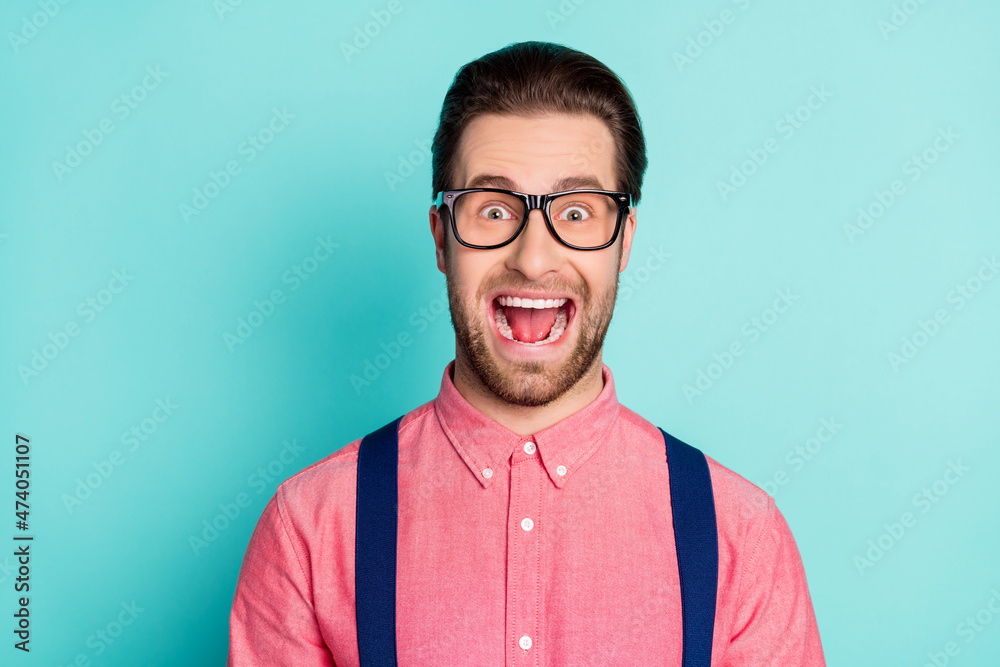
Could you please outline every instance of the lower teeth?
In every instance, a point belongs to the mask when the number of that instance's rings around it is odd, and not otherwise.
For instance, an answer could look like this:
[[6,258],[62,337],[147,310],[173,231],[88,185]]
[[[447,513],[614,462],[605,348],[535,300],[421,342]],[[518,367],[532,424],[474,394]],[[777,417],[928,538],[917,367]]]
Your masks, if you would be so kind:
[[523,345],[531,345],[536,346],[550,343],[559,339],[564,332],[567,325],[567,317],[565,305],[559,307],[557,316],[548,336],[544,339],[536,342],[526,342],[520,341],[514,338],[510,327],[507,322],[502,306],[497,305],[495,312],[495,319],[498,329],[503,336],[508,339]]

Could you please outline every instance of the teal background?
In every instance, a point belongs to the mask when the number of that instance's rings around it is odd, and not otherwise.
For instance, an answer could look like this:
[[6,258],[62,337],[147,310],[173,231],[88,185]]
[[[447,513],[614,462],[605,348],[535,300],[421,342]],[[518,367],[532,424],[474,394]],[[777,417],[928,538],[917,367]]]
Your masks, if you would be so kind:
[[[433,396],[455,345],[429,231],[430,168],[418,145],[432,138],[444,93],[461,64],[511,42],[532,39],[565,43],[600,58],[627,82],[642,116],[650,156],[634,245],[604,351],[622,402],[772,493],[797,537],[829,665],[926,665],[1000,665],[1000,619],[986,605],[1000,586],[1000,521],[997,510],[1000,286],[985,263],[999,251],[998,202],[999,5],[988,1],[615,3],[596,0],[489,5],[399,0],[399,12],[355,54],[343,50],[387,3],[243,2],[48,3],[58,11],[34,31],[25,26],[47,3],[17,0],[0,8],[3,154],[0,164],[0,432],[7,471],[12,471],[15,433],[31,438],[32,640],[30,656],[12,648],[14,558],[0,559],[1,664],[69,664],[81,653],[97,665],[219,665],[226,660],[229,611],[241,560],[255,522],[279,481]],[[240,170],[203,211],[186,221],[180,208],[233,159]],[[68,174],[52,166],[106,118],[114,129]],[[285,300],[239,345],[224,338],[277,288]],[[778,149],[725,198],[718,185],[771,138]],[[240,144],[267,125],[275,108],[294,116],[251,161]],[[190,543],[240,493],[250,504],[201,549]],[[905,190],[867,230],[846,228],[898,179]],[[149,66],[166,74],[123,119],[111,104],[141,84]],[[314,252],[320,237],[338,246],[296,289],[286,276]],[[123,461],[83,500],[68,507],[65,500],[117,450]],[[957,137],[915,181],[910,161],[949,128]],[[72,322],[80,328],[36,375],[25,374],[35,355]],[[93,640],[132,601],[143,610],[111,645]],[[797,297],[791,306],[752,340],[753,317],[766,317],[779,289]],[[793,449],[807,446],[826,418],[843,426],[800,465]],[[0,474],[5,541],[13,535],[13,474]],[[131,452],[121,435],[144,422],[150,434]],[[898,538],[882,536],[906,511],[916,521]],[[857,564],[880,538],[892,546],[869,566]],[[403,332],[413,340],[393,358],[377,356]],[[133,276],[124,291],[104,294],[116,270]],[[700,396],[685,392],[701,371],[715,376]],[[777,124],[795,111],[809,117],[790,135]],[[151,420],[158,399],[178,406],[161,424]],[[112,301],[91,319],[79,304],[103,297]],[[368,385],[359,385],[367,361],[385,366]],[[926,338],[920,329],[939,311],[948,319]],[[288,465],[277,459],[286,441],[302,449]],[[957,285],[981,288],[959,308]],[[814,86],[830,96],[802,112]],[[968,470],[936,486],[953,462]],[[962,632],[963,619],[979,613],[982,626]],[[916,355],[903,357],[904,339],[916,336]],[[679,66],[674,56],[689,48],[697,56]],[[738,341],[744,354],[727,360],[723,353]],[[916,501],[926,487],[936,501]]]

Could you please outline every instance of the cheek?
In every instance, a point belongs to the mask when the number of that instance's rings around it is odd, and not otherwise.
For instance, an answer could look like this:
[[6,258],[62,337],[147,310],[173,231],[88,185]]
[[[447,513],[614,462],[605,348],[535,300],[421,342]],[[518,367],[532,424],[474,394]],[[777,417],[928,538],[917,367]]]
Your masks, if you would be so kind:
[[461,296],[464,302],[476,300],[480,289],[486,278],[482,264],[474,259],[453,257],[449,263],[448,280]]
[[619,275],[617,260],[613,265],[606,262],[595,263],[593,266],[583,266],[579,267],[580,273],[589,288],[591,300],[596,299],[602,295],[614,289],[614,287]]

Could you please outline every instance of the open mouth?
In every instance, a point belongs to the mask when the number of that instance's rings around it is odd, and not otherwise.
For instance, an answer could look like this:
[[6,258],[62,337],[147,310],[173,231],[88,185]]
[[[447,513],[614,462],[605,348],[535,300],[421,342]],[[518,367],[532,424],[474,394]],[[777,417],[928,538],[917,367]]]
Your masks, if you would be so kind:
[[495,326],[500,335],[509,340],[527,346],[539,346],[551,344],[559,340],[565,332],[573,313],[573,302],[567,298],[545,299],[534,299],[522,298],[505,295],[500,295],[492,300],[492,313]]

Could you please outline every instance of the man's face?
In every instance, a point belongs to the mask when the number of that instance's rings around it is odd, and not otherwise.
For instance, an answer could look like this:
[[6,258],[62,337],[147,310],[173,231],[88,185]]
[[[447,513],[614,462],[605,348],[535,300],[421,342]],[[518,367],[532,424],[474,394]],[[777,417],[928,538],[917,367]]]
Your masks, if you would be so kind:
[[[613,312],[618,286],[618,274],[627,264],[635,223],[633,208],[615,244],[602,250],[580,251],[563,246],[548,231],[541,210],[532,211],[526,227],[514,241],[500,249],[486,250],[467,248],[451,238],[445,251],[444,235],[453,233],[432,205],[429,217],[437,246],[438,268],[446,274],[450,308],[457,339],[456,354],[493,394],[506,402],[523,406],[545,405],[570,391],[585,374],[594,371]],[[492,186],[536,195],[572,189],[619,189],[615,176],[613,138],[607,126],[594,116],[555,113],[542,116],[483,115],[468,123],[458,149],[453,189]],[[509,339],[496,326],[499,298],[512,296],[567,300],[559,310],[514,313],[509,305],[501,308],[522,325],[532,319],[548,332],[552,314],[564,309],[565,329],[554,341],[532,344]],[[555,319],[556,334],[562,319]]]

